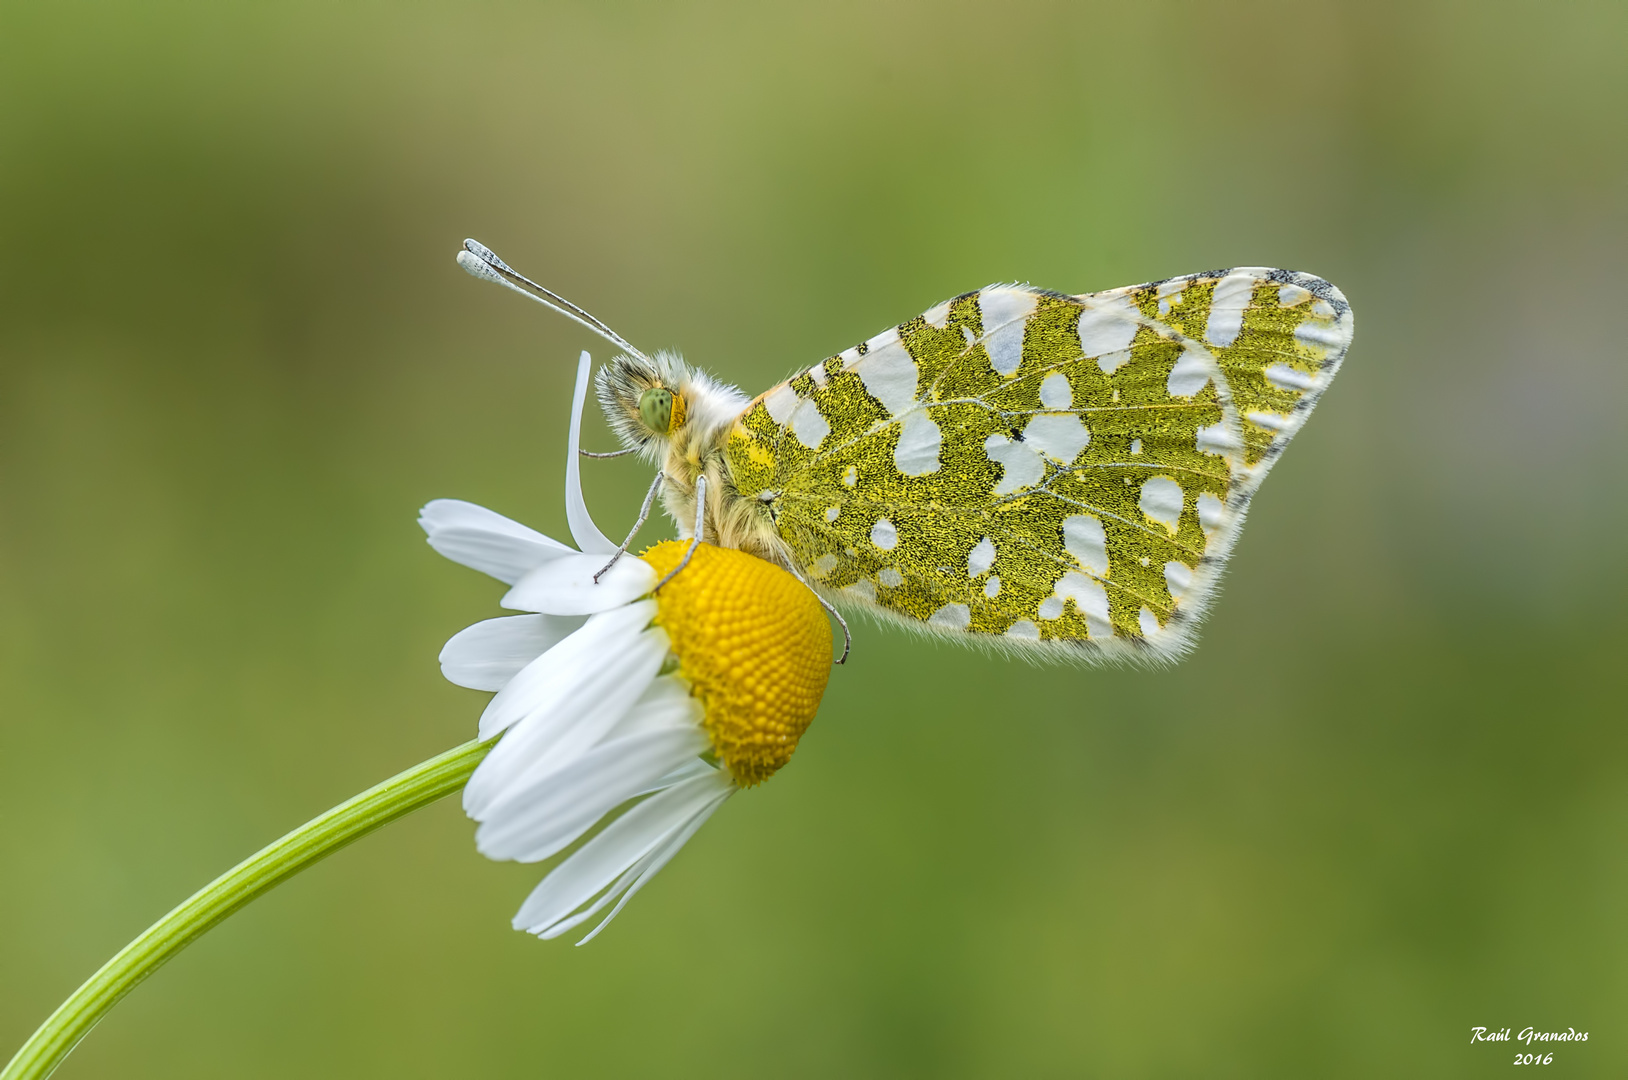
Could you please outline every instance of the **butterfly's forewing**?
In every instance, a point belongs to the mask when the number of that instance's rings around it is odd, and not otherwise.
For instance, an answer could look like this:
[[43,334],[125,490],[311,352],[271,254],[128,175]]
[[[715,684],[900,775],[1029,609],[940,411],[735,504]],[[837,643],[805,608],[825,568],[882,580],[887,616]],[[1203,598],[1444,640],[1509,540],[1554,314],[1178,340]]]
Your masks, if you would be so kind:
[[746,409],[730,434],[725,452],[741,495],[769,503],[780,535],[814,580],[835,597],[967,640],[1061,649],[1077,655],[1175,655],[1186,645],[1259,481],[1334,375],[1352,334],[1350,308],[1334,287],[1309,275],[1248,267],[1077,297],[1000,285],[947,302],[774,388]]

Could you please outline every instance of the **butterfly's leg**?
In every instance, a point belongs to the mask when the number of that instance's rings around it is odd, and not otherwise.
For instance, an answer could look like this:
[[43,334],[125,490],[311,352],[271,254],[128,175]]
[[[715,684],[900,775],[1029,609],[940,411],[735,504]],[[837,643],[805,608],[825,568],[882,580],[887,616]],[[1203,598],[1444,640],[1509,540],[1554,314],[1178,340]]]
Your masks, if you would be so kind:
[[706,478],[704,474],[696,477],[696,513],[693,535],[683,557],[677,566],[659,581],[652,591],[652,595],[686,567],[694,552],[701,542],[705,521],[705,508]]
[[844,635],[844,646],[841,654],[833,663],[837,665],[844,664],[851,650],[851,633],[848,625],[841,613],[813,588],[808,582],[795,568],[787,566],[786,569],[813,594],[822,607],[840,624]]
[[609,562],[594,575],[594,584],[598,583],[601,576],[610,570],[627,550],[636,535],[648,518],[654,500],[665,478],[663,473],[658,471],[646,495],[637,519],[629,533]]
[[632,454],[638,452],[634,447],[620,450],[608,452],[596,452],[580,449],[578,451],[579,455],[584,457],[600,459],[615,458]]

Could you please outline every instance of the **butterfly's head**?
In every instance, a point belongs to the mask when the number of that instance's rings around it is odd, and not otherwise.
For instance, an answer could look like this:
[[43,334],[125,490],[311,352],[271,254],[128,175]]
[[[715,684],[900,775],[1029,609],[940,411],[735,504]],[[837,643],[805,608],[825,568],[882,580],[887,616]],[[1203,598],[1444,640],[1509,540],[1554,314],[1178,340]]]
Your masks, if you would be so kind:
[[721,385],[704,374],[690,369],[677,354],[659,350],[653,357],[620,355],[601,368],[596,376],[596,394],[610,425],[625,447],[640,451],[655,462],[663,459],[671,445],[685,446],[693,436],[703,436],[731,420],[746,405],[746,398],[733,388]]
[[609,423],[625,447],[659,457],[667,444],[686,424],[689,410],[684,390],[689,378],[688,368],[672,353],[657,352],[654,357],[619,355],[599,370],[596,377],[596,394]]

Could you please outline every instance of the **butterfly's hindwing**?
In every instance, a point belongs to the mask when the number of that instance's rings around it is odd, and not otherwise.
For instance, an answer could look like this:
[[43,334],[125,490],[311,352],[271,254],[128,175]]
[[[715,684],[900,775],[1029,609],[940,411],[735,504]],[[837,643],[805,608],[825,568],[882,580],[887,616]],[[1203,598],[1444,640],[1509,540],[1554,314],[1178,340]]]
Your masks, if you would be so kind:
[[1050,644],[1077,653],[1171,655],[1182,649],[1230,548],[1252,492],[1336,370],[1351,335],[1350,311],[1336,289],[1311,276],[1263,269],[1238,269],[1077,297],[1003,285],[958,297],[765,393],[740,416],[724,450],[739,492],[773,506],[775,528],[796,559],[825,591],[922,627],[994,642]]

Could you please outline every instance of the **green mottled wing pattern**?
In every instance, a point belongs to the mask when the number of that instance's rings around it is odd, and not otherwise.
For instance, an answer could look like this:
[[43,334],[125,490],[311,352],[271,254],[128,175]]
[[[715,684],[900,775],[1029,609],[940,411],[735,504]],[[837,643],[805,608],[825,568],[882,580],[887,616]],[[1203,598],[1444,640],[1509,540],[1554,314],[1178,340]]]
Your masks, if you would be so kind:
[[966,641],[1049,649],[1083,657],[1175,657],[1187,647],[1256,488],[1335,374],[1352,337],[1351,309],[1337,288],[1311,275],[1264,268],[1238,268],[1076,297],[1018,286],[993,286],[944,303],[767,391],[736,420],[724,450],[739,495],[765,503],[781,539],[817,586],[832,598]]

